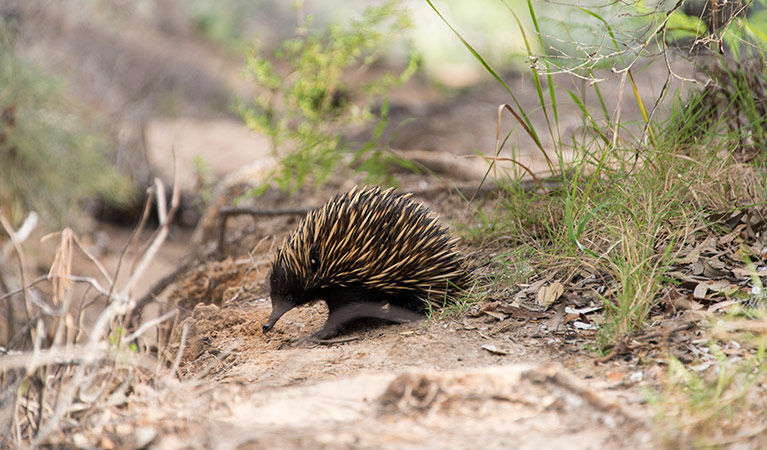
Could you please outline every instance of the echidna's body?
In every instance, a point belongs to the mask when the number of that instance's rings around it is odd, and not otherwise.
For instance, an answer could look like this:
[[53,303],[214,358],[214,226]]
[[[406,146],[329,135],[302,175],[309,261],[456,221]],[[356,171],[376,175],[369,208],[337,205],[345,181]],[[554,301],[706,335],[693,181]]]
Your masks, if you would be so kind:
[[395,194],[392,189],[383,191],[375,188],[354,189],[347,193],[337,195],[319,209],[311,211],[277,251],[270,276],[272,312],[262,331],[268,332],[284,313],[297,306],[319,300],[327,301],[330,313],[327,322],[314,337],[325,338],[336,334],[341,324],[360,317],[375,317],[397,322],[406,322],[420,318],[429,301],[438,307],[449,301],[455,289],[465,288],[469,277],[463,258],[455,251],[454,244],[436,218],[428,209],[410,199],[409,195]]

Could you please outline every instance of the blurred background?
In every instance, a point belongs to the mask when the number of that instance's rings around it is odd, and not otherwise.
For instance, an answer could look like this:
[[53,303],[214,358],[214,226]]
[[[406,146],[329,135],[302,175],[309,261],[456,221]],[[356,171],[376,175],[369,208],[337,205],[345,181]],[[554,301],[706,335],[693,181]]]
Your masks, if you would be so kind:
[[[248,120],[247,110],[265,111],[258,99],[269,84],[252,71],[262,54],[283,77],[300,72],[299,60],[281,60],[278,50],[295,38],[342,29],[336,40],[358,41],[332,51],[347,51],[359,44],[365,60],[356,65],[341,62],[345,89],[325,92],[326,96],[348,97],[358,108],[379,118],[382,101],[388,98],[386,144],[393,148],[437,150],[455,154],[492,153],[495,139],[495,108],[510,99],[427,2],[355,2],[353,7],[342,1],[145,0],[133,1],[79,0],[4,0],[0,6],[0,103],[4,116],[0,186],[0,207],[12,223],[18,225],[28,210],[37,210],[53,227],[80,222],[83,208],[106,220],[134,223],[147,186],[157,174],[169,182],[174,175],[173,160],[177,158],[186,200],[182,224],[195,225],[206,198],[200,193],[228,173],[249,164],[273,164],[277,130],[268,131]],[[598,5],[599,19],[577,8],[536,2],[537,24],[545,30],[540,41],[534,35],[526,2],[470,1],[434,2],[435,9],[500,73],[507,74],[519,95],[530,94],[533,106],[538,99],[524,88],[531,61],[526,55],[544,52],[569,64],[572,55],[589,53],[588,67],[610,66],[610,59],[593,58],[604,50],[606,20],[617,29],[622,44],[639,39],[651,21],[646,17],[626,13],[627,7]],[[336,122],[332,133],[366,141],[377,122],[362,113]],[[379,92],[360,100],[360,86],[382,80],[388,72],[401,76],[400,82],[382,81]],[[366,8],[385,5],[380,18],[363,19]],[[356,128],[340,129],[361,118]],[[285,120],[307,120],[286,115]],[[283,113],[292,107],[286,101]]]

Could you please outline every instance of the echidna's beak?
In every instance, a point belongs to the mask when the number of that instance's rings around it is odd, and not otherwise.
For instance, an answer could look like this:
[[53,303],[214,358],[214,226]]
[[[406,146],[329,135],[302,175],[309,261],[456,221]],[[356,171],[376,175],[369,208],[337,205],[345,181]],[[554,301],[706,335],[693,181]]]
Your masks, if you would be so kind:
[[272,301],[272,310],[271,314],[269,318],[262,328],[262,332],[266,333],[271,330],[280,317],[292,308],[285,302],[281,301]]

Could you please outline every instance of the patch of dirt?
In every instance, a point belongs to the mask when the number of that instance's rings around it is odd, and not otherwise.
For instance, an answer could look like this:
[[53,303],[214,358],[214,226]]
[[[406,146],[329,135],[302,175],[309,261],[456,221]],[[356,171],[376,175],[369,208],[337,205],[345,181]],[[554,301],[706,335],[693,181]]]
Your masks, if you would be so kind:
[[241,121],[226,118],[214,119],[198,119],[186,117],[173,119],[169,118],[152,118],[145,125],[144,136],[149,167],[170,186],[177,175],[182,191],[188,195],[196,195],[202,188],[206,188],[205,183],[223,179],[247,166],[253,169],[274,167],[275,162],[271,153],[269,140],[264,136],[255,134]]
[[[596,339],[596,331],[580,329],[562,319],[559,307],[536,312],[528,302],[515,309],[492,301],[455,316],[396,326],[369,320],[351,324],[339,338],[320,344],[306,338],[321,327],[328,313],[323,302],[289,311],[267,335],[260,331],[271,310],[266,281],[274,245],[258,244],[266,239],[274,243],[295,226],[295,219],[276,217],[254,223],[248,219],[233,223],[229,234],[240,237],[227,242],[228,259],[199,264],[168,289],[167,300],[191,313],[176,325],[164,354],[169,367],[180,354],[176,373],[182,383],[160,415],[204,407],[208,421],[186,415],[176,418],[170,435],[156,427],[158,448],[169,448],[191,442],[259,448],[278,446],[282,448],[469,448],[479,446],[490,448],[609,448],[618,441],[632,448],[650,447],[646,420],[651,415],[641,390],[661,385],[665,373],[659,366],[641,364],[634,358],[597,364],[596,354],[588,348]],[[449,218],[461,216],[448,194],[426,196],[426,203]],[[267,196],[260,201],[265,208],[280,200]],[[323,196],[316,192],[307,201]]]
[[[546,330],[547,320],[510,322],[500,330],[497,319],[476,308],[467,315],[400,325],[365,322],[352,324],[341,337],[329,343],[316,343],[305,338],[323,324],[327,311],[322,303],[289,311],[268,335],[260,329],[271,311],[267,296],[243,294],[241,287],[245,284],[262,293],[266,271],[248,273],[247,278],[225,275],[243,272],[243,264],[231,259],[212,263],[185,280],[171,294],[181,299],[201,298],[199,289],[215,277],[218,292],[203,297],[215,301],[223,291],[231,296],[218,304],[198,304],[190,315],[176,327],[167,352],[169,359],[182,352],[178,373],[181,383],[164,408],[155,414],[162,418],[180,412],[170,434],[167,425],[154,425],[158,448],[170,448],[190,442],[251,448],[397,448],[593,448],[610,448],[618,442],[633,448],[649,447],[646,418],[648,414],[641,388],[657,384],[662,373],[624,361],[595,365],[595,355],[583,347],[595,336]],[[197,408],[206,411],[206,420],[182,412]],[[135,417],[142,417],[140,405]]]

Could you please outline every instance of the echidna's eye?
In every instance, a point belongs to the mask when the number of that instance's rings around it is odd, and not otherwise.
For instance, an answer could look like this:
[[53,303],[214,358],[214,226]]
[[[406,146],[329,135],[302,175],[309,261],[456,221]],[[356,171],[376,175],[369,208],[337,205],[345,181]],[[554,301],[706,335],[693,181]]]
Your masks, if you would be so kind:
[[288,294],[284,297],[284,301],[288,304],[292,304],[293,302],[293,298],[292,294]]

